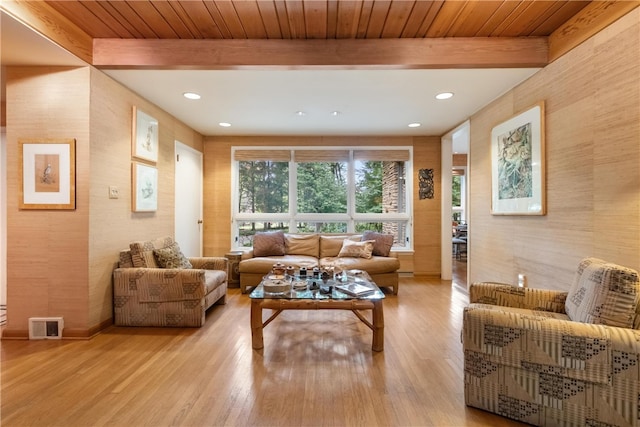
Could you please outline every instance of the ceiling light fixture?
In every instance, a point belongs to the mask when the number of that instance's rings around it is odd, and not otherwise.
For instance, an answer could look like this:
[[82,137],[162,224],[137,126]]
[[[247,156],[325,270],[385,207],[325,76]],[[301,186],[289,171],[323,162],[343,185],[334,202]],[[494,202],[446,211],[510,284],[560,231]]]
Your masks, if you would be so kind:
[[408,127],[413,128],[420,127],[421,125],[421,123],[413,122],[415,123],[412,123],[408,124]]
[[192,100],[197,100],[201,98],[202,97],[198,94],[193,92],[186,92],[182,95],[186,98]]
[[297,111],[295,114],[298,116],[304,116],[307,114],[303,111]]
[[443,92],[436,95],[435,98],[439,100],[443,100],[451,98],[454,94],[451,92]]
[[231,123],[225,122],[221,122],[220,121],[219,126],[224,127],[230,127],[231,125]]
[[337,116],[341,114],[340,111],[339,111],[335,110],[337,111],[332,111],[330,114],[333,116]]

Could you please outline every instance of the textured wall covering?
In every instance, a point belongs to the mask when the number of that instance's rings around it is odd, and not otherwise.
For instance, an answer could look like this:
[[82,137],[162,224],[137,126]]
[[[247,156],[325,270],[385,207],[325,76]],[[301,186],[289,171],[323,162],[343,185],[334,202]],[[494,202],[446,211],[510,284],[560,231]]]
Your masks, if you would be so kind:
[[[493,281],[516,283],[518,273],[526,273],[530,287],[569,290],[574,267],[583,258],[592,256],[636,269],[640,268],[640,96],[640,8],[630,13],[548,66],[517,87],[484,108],[471,118],[471,132],[469,186],[470,197],[469,270],[470,281]],[[545,101],[546,115],[546,159],[547,215],[534,217],[516,216],[494,216],[490,214],[491,188],[490,133],[494,126],[540,101]]]

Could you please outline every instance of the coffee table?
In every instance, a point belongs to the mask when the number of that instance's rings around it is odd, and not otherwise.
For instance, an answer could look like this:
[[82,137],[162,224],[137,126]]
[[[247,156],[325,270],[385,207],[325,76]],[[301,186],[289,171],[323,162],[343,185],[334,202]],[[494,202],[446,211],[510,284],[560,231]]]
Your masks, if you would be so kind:
[[[264,284],[267,277],[250,293],[251,303],[251,319],[252,345],[255,350],[264,348],[263,337],[263,329],[284,310],[312,310],[327,309],[350,310],[366,325],[373,331],[372,351],[383,351],[384,343],[384,323],[383,306],[384,294],[364,271],[357,276],[349,274],[347,278],[347,283],[358,283],[371,288],[371,292],[360,296],[352,296],[339,291],[336,286],[342,284],[341,280],[330,279],[325,281],[311,278],[303,279],[296,277],[294,281],[306,280],[307,287],[298,291],[292,287],[283,293],[273,294],[264,291]],[[263,322],[262,309],[275,310],[269,318]],[[313,282],[317,285],[322,285],[325,289],[330,286],[331,292],[327,293],[314,289]],[[362,314],[363,310],[372,310],[371,321]]]

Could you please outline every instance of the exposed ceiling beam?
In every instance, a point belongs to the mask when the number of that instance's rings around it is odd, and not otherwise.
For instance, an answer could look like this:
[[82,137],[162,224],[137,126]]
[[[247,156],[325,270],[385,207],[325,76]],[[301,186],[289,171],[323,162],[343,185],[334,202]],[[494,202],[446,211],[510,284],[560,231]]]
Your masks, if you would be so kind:
[[0,2],[0,9],[18,21],[35,30],[70,52],[82,60],[90,64],[92,63],[92,38],[70,21],[48,5],[41,1],[17,0],[5,0]]
[[555,31],[549,37],[549,63],[554,61],[634,9],[640,5],[640,1],[625,1],[613,0],[611,1],[595,1],[589,4]]
[[138,69],[228,69],[258,67],[292,68],[329,67],[349,67],[360,68],[375,67],[417,69],[452,68],[500,68],[541,67],[547,65],[548,46],[546,37],[528,38],[465,38],[409,39],[271,40],[171,40],[95,39],[93,50],[94,65],[103,68]]

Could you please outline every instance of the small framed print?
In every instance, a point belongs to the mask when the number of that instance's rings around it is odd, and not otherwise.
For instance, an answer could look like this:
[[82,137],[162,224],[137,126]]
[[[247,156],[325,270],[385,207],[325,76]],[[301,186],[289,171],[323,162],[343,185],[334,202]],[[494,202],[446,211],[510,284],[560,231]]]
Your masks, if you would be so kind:
[[19,209],[62,209],[71,210],[75,209],[75,139],[19,139]]
[[158,121],[153,117],[134,106],[133,112],[132,151],[132,156],[139,159],[154,163],[158,161]]
[[137,162],[132,162],[132,212],[153,212],[157,211],[158,195],[158,172],[156,167]]
[[492,186],[492,207],[491,214],[496,215],[545,215],[545,163],[544,102],[541,102],[527,110],[494,127],[491,134]]

